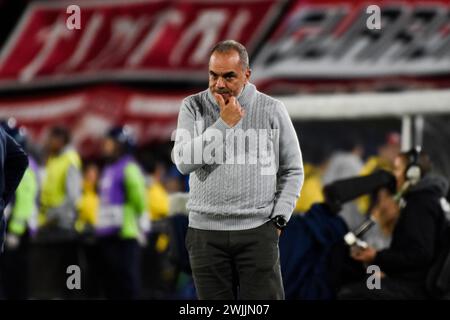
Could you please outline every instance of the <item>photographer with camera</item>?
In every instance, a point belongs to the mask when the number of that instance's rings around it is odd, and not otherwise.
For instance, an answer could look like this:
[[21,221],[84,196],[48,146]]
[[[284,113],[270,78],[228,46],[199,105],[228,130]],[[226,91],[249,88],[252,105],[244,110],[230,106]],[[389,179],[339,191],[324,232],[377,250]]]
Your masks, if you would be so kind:
[[396,157],[394,164],[394,174],[396,179],[398,192],[395,198],[399,201],[400,215],[393,231],[390,247],[379,251],[369,246],[365,248],[352,248],[351,255],[353,259],[366,265],[375,265],[380,268],[381,288],[369,289],[365,281],[357,282],[343,287],[338,294],[338,299],[423,299],[428,297],[425,287],[427,275],[439,250],[439,241],[445,217],[442,201],[448,190],[448,184],[445,179],[430,174],[431,164],[428,155],[419,149],[415,148]]

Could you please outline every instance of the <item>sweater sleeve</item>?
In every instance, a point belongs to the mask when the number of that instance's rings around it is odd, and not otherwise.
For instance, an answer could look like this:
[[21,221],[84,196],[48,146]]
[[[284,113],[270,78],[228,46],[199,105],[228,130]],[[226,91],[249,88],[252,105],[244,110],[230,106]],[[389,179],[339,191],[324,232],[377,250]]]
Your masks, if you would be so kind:
[[230,128],[219,116],[217,121],[201,133],[195,128],[200,124],[195,122],[195,113],[187,97],[183,102],[179,112],[177,129],[175,138],[175,142],[173,150],[173,160],[178,170],[183,174],[188,174],[211,162],[202,155],[205,148],[205,144],[209,144],[208,148],[216,150],[223,156],[223,145]]
[[277,189],[275,199],[275,203],[271,217],[281,215],[288,221],[290,218],[300,194],[304,179],[303,162],[299,142],[291,120],[283,103],[279,102],[276,107],[276,123],[275,127],[279,130],[278,156],[279,165],[277,175]]

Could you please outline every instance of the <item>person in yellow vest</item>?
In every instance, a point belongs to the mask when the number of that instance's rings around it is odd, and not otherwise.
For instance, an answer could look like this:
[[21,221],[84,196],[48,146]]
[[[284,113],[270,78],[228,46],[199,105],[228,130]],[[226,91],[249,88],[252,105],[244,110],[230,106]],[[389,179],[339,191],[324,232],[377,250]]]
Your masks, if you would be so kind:
[[148,158],[144,161],[147,174],[147,188],[148,210],[149,218],[151,222],[151,230],[147,235],[147,246],[143,248],[143,253],[142,257],[143,265],[143,293],[146,299],[159,299],[164,298],[168,291],[170,291],[168,281],[166,281],[168,270],[171,269],[167,267],[169,258],[168,255],[169,240],[168,231],[169,226],[166,218],[169,213],[169,195],[163,183],[166,171],[166,167],[162,160],[155,158],[156,150],[152,150],[152,154],[148,154]]
[[297,201],[296,206],[294,210],[295,213],[304,213],[308,211],[314,203],[324,202],[324,198],[322,190],[321,173],[319,168],[309,163],[304,163],[304,170],[305,178],[303,187],[301,193],[301,197]]
[[[158,220],[159,221],[167,217],[169,213],[169,195],[164,185],[162,180],[166,170],[163,164],[159,162],[155,166],[150,178],[149,185],[147,192],[148,205],[149,217],[151,221],[153,226],[155,226],[155,231],[159,231],[157,229]],[[167,249],[169,239],[165,233],[159,233],[158,237],[155,244],[155,249],[160,253]]]
[[304,174],[305,176],[300,198],[297,201],[294,213],[306,213],[314,203],[319,203],[324,201],[322,177],[328,166],[328,162],[331,155],[331,149],[327,146],[322,145],[322,146],[313,148],[308,151],[309,159],[304,161]]
[[95,227],[98,222],[100,200],[98,192],[99,168],[95,162],[88,162],[83,165],[83,180],[82,195],[78,205],[79,216],[76,222],[76,229],[80,234],[80,248],[81,253],[84,258],[84,263],[82,267],[84,280],[83,285],[83,299],[98,299],[102,298],[101,288],[101,284],[100,280],[104,270],[101,269],[100,253],[98,244],[95,237]]
[[82,232],[92,230],[95,226],[97,222],[98,218],[99,202],[100,202],[99,197],[97,190],[97,185],[99,173],[98,167],[94,163],[90,163],[84,167],[82,194],[81,198],[78,204],[78,208],[79,214],[76,224],[76,228],[78,232]]
[[53,127],[50,132],[47,145],[48,157],[46,163],[40,202],[41,207],[39,221],[40,226],[45,227],[64,230],[67,235],[75,230],[74,227],[77,216],[77,204],[81,195],[81,160],[79,155],[75,149],[69,145],[70,141],[70,134],[64,127]]
[[149,180],[149,186],[147,190],[148,198],[148,203],[149,207],[148,209],[151,221],[157,221],[168,216],[169,210],[169,196],[162,182],[165,171],[164,165],[161,163],[156,163],[152,171],[151,176]]
[[41,286],[39,291],[43,295],[35,298],[65,298],[72,297],[77,290],[69,290],[66,285],[67,277],[66,270],[69,265],[79,265],[77,251],[77,239],[78,235],[75,229],[75,222],[77,218],[77,205],[81,195],[81,160],[79,154],[70,144],[70,133],[65,127],[55,126],[50,129],[46,145],[47,157],[42,182],[42,186],[40,199],[39,228],[36,239],[40,246],[39,257],[41,264],[42,270],[38,270]]

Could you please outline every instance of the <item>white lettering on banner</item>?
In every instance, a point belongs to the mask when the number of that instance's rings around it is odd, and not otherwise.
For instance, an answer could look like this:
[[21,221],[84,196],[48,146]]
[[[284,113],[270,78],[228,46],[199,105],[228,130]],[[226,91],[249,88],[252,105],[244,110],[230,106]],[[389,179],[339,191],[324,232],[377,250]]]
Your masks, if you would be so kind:
[[95,13],[92,17],[87,23],[85,30],[77,47],[72,55],[65,64],[61,65],[60,69],[62,73],[63,72],[77,68],[87,56],[88,52],[91,47],[92,43],[95,39],[96,35],[103,23],[103,15]]
[[161,15],[155,18],[156,22],[154,27],[150,31],[142,42],[130,55],[127,61],[127,66],[135,66],[143,62],[142,61],[151,50],[158,39],[161,35],[165,28],[172,24],[177,25],[181,24],[183,18],[180,12],[173,10],[169,10]]
[[[100,79],[112,76],[126,79],[142,77],[151,79],[170,76],[174,79],[185,79],[186,72],[197,79],[203,78],[210,47],[222,37],[232,38],[244,44],[251,53],[276,17],[282,6],[280,1],[256,0],[245,2],[220,0],[216,1],[189,0],[189,6],[179,5],[166,5],[163,0],[145,2],[138,0],[132,0],[124,2],[105,0],[106,1],[88,3],[82,6],[83,20],[79,20],[81,12],[76,6],[66,7],[57,3],[38,3],[28,7],[22,19],[3,47],[0,56],[0,80],[2,88],[19,84],[33,86],[38,77],[40,85],[55,82],[75,82]],[[73,14],[68,19],[66,11]],[[95,72],[102,69],[108,72]]]
[[[450,56],[448,16],[450,11],[447,1],[436,1],[431,4],[408,1],[392,3],[383,3],[383,6],[361,6],[357,4],[344,6],[339,2],[324,4],[304,3],[297,6],[292,6],[291,11],[277,29],[269,40],[265,43],[253,64],[253,81],[260,82],[276,79],[288,79],[293,81],[302,79],[321,78],[349,79],[376,76],[411,76],[415,77],[448,74],[450,70]],[[286,91],[287,83],[279,81]],[[430,18],[423,19],[425,15]],[[377,31],[382,28],[382,32]],[[369,11],[372,15],[368,16]]]
[[245,25],[250,22],[251,18],[251,17],[250,13],[246,10],[244,11],[240,11],[236,17],[231,25],[231,26],[226,37],[226,39],[240,39],[242,30],[244,30]]
[[110,66],[115,64],[126,57],[127,54],[135,43],[137,38],[145,27],[148,25],[148,17],[143,16],[135,21],[131,18],[121,17],[113,20],[111,28],[111,36],[107,44],[99,53],[94,60],[88,63],[88,69],[98,69],[104,66]]
[[37,34],[37,40],[43,44],[38,54],[35,55],[33,60],[20,72],[19,77],[19,81],[26,82],[32,79],[41,69],[53,53],[61,39],[65,39],[71,37],[71,32],[67,30],[65,26],[63,17],[56,20],[53,26],[50,26],[41,30]]
[[197,19],[183,35],[177,47],[175,47],[171,56],[170,61],[170,65],[179,65],[182,56],[188,47],[197,36],[201,35],[201,40],[199,44],[191,57],[190,61],[194,64],[203,63],[209,54],[209,50],[217,40],[219,36],[219,33],[227,22],[227,14],[225,10],[207,10],[209,11],[202,12]]

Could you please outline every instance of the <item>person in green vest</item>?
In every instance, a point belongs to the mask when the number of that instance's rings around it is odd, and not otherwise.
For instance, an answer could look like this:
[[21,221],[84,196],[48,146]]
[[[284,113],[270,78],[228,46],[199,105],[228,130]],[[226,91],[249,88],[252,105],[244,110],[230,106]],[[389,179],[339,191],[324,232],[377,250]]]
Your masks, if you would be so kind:
[[148,220],[145,186],[145,179],[143,174],[132,154],[132,150],[134,143],[134,139],[129,127],[113,127],[107,134],[103,143],[103,156],[106,163],[100,177],[100,210],[95,228],[102,259],[101,271],[103,269],[105,296],[109,299],[135,299],[139,297],[141,278],[140,269],[141,251],[138,239],[143,239],[148,224],[142,222]]

